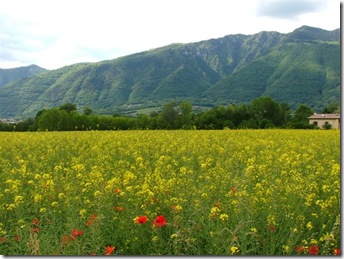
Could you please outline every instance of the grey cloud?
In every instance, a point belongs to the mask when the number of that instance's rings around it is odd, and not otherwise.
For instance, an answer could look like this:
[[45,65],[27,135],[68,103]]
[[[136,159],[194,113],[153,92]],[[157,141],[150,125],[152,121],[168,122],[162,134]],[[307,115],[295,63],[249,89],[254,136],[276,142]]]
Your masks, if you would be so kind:
[[326,1],[320,0],[261,0],[258,7],[257,12],[257,16],[263,16],[275,18],[288,19],[293,19],[303,14],[315,12],[320,10],[326,7]]

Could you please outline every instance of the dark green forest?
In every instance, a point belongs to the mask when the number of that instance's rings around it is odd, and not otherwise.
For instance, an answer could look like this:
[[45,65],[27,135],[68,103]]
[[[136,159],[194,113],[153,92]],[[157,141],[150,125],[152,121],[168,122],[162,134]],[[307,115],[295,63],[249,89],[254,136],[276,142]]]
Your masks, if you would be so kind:
[[[76,104],[66,103],[59,107],[41,110],[36,114],[35,118],[30,118],[14,124],[4,123],[0,123],[0,131],[76,131],[99,130],[152,130],[161,129],[170,130],[181,129],[192,130],[237,129],[258,129],[277,128],[300,129],[314,129],[315,125],[310,125],[307,118],[315,112],[306,105],[302,104],[294,111],[291,110],[288,104],[278,102],[268,96],[263,96],[253,100],[250,104],[243,104],[239,106],[235,104],[227,106],[217,106],[205,111],[198,112],[194,112],[192,105],[189,101],[185,100],[180,102],[172,101],[165,104],[160,112],[153,111],[149,114],[139,114],[135,116],[130,116],[118,114],[108,115],[102,115],[94,114],[90,108],[84,108],[82,112],[78,112]],[[340,109],[338,104],[334,103],[330,103],[321,113],[339,113]]]

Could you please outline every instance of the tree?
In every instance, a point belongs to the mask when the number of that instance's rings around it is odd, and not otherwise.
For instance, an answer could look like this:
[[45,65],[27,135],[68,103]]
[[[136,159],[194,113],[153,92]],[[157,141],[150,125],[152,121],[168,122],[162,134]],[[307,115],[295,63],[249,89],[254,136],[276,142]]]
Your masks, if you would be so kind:
[[310,107],[309,107],[303,104],[300,104],[291,120],[290,126],[293,128],[308,128],[312,127],[310,126],[308,117],[315,113],[314,112]]
[[191,103],[187,101],[182,101],[180,104],[181,113],[180,116],[180,127],[183,129],[191,129],[192,127],[191,115],[192,107]]
[[45,130],[54,131],[59,130],[60,123],[61,117],[61,110],[60,110],[56,108],[54,108],[47,110],[43,111],[43,112],[39,117],[38,123],[38,127],[39,129],[44,131]]
[[161,120],[159,121],[160,125],[159,124],[160,128],[169,129],[174,129],[178,127],[176,127],[177,121],[178,113],[176,109],[175,108],[177,105],[177,103],[173,101],[164,105],[161,115]]
[[62,105],[58,108],[61,110],[66,110],[69,115],[72,111],[76,111],[77,109],[76,105],[71,103],[66,103]]
[[85,107],[83,110],[84,115],[88,115],[87,116],[92,114],[93,113],[92,109],[88,108],[90,107]]
[[337,103],[331,103],[325,107],[322,112],[323,113],[340,113],[340,105]]
[[266,96],[262,96],[254,100],[253,101],[251,105],[251,109],[256,120],[257,120],[259,127],[263,128],[277,126],[281,126],[283,122],[284,116],[282,113],[280,105],[270,97]]

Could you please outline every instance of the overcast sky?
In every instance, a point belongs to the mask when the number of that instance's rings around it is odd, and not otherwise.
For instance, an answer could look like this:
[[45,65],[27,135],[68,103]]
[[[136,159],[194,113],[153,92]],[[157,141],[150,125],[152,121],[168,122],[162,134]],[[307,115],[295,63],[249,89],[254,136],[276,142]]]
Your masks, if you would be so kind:
[[9,68],[34,64],[49,69],[54,69],[80,62],[94,62],[126,55],[174,43],[187,43],[221,37],[232,34],[253,34],[263,31],[277,31],[283,33],[288,33],[303,25],[317,27],[328,30],[333,30],[340,27],[340,0],[182,0],[1,0],[0,11],[0,68]]

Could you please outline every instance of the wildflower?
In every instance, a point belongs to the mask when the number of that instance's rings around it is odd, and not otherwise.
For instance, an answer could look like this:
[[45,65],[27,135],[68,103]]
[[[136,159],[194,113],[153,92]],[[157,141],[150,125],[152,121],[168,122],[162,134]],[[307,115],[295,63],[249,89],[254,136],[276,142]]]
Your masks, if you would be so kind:
[[254,227],[249,229],[251,230],[250,231],[253,233],[257,233],[257,229]]
[[232,255],[238,253],[240,251],[238,247],[236,246],[231,246],[230,249],[230,251]]
[[236,187],[232,187],[231,190],[232,194],[235,194],[237,192],[237,188]]
[[99,197],[101,194],[101,192],[99,191],[95,191],[94,194],[95,197]]
[[221,214],[219,218],[223,221],[228,220],[229,216],[226,214]]
[[82,217],[84,217],[84,216],[86,213],[87,212],[86,209],[82,209],[79,211],[79,215]]
[[316,245],[314,245],[310,247],[308,253],[311,255],[317,255],[319,252],[319,247]]
[[69,235],[64,235],[62,238],[62,243],[64,244],[68,244],[70,240],[73,241],[76,239],[74,237],[74,239]]
[[115,248],[116,247],[106,246],[105,249],[105,255],[109,255],[114,252]]
[[310,223],[309,221],[306,225],[306,226],[310,231],[313,227],[311,221]]
[[138,224],[145,224],[146,223],[148,219],[147,216],[143,216],[145,215],[137,217],[135,219],[135,223]]
[[165,225],[166,225],[166,220],[164,216],[160,215],[161,216],[157,216],[154,220],[153,225],[153,227],[161,227]]
[[341,255],[341,252],[339,248],[335,249],[334,248],[334,253],[332,254],[337,255]]
[[15,241],[20,241],[21,240],[21,236],[17,235],[16,237],[15,235]]
[[115,209],[118,211],[123,211],[125,209],[121,206],[119,206]]
[[178,234],[174,233],[175,234],[172,234],[170,238],[173,239],[178,237]]
[[271,225],[269,226],[268,227],[269,231],[273,233],[277,230],[276,229],[275,226]]
[[289,252],[290,251],[290,247],[287,245],[283,245],[282,247],[285,252]]
[[83,234],[83,232],[84,231],[80,230],[73,229],[71,235],[72,237],[77,238],[75,237],[79,236]]
[[36,218],[35,217],[32,221],[32,225],[33,224],[37,226],[39,225],[39,220]]
[[31,229],[31,233],[39,233],[39,228],[36,227]]
[[299,253],[303,253],[305,249],[303,246],[298,245],[298,246],[295,247],[295,252]]
[[173,211],[177,212],[182,210],[184,208],[180,205],[172,205],[170,206]]
[[120,192],[120,189],[116,188],[114,191],[115,194],[120,194],[121,190]]
[[96,215],[92,214],[91,214],[89,218],[90,219],[86,221],[86,226],[90,226],[95,220],[96,219]]

